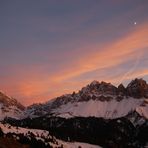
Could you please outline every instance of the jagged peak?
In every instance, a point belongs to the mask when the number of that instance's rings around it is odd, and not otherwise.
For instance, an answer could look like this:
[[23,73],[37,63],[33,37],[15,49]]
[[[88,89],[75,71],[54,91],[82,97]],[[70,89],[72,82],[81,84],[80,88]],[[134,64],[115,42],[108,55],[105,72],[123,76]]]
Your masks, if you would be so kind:
[[118,85],[118,88],[124,88],[125,90],[125,87],[122,83]]
[[85,87],[94,86],[111,86],[116,87],[114,85],[109,82],[102,81],[100,82],[96,80],[93,81]]
[[127,92],[129,96],[132,96],[136,98],[140,98],[144,97],[147,98],[148,96],[148,85],[146,81],[141,78],[140,79],[136,78],[137,79],[132,80],[128,85],[126,89],[127,89]]
[[93,85],[100,84],[99,81],[95,80],[91,82],[90,85]]
[[147,82],[141,78],[137,79],[139,78],[136,78],[130,82],[127,87],[127,88],[133,86],[138,86],[136,85],[141,86],[148,86]]
[[118,94],[121,95],[125,96],[126,94],[126,89],[122,83],[118,86],[117,90],[118,88]]

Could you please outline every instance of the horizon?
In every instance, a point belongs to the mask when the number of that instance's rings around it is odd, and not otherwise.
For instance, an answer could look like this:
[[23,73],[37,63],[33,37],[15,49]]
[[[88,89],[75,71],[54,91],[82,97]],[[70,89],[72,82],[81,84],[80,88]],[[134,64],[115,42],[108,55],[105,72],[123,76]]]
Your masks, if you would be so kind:
[[0,59],[0,89],[8,95],[13,97],[26,106],[30,105],[34,103],[45,102],[64,94],[72,93],[73,91],[77,91],[94,80],[109,82],[116,86],[122,83],[126,86],[133,78],[142,78],[148,83],[148,57],[148,0],[133,0],[129,1],[121,0],[118,1],[114,0],[106,1],[108,0],[77,0],[73,1],[65,0],[61,1],[49,0],[45,1],[37,0],[28,0],[22,1],[18,0],[8,1],[2,0],[0,3],[0,17],[1,21],[0,26],[0,52],[1,50]]
[[20,103],[25,107],[28,107],[35,104],[43,104],[53,100],[61,96],[66,95],[72,94],[73,92],[78,93],[82,88],[88,86],[86,85],[90,85],[92,82],[96,81],[100,83],[103,82],[111,84],[117,88],[119,88],[117,87],[121,84],[123,84],[123,85],[125,88],[134,80],[139,79],[140,80],[141,79],[147,82],[146,83],[148,82],[142,78],[134,78],[130,80],[129,80],[127,84],[126,85],[124,84],[122,83],[115,85],[110,82],[102,81],[104,80],[100,81],[94,80],[84,86],[83,86],[78,90],[73,90],[72,92],[59,95],[60,96],[55,96],[54,98],[50,98],[45,101],[41,102],[34,102],[31,104],[27,105],[23,104],[16,98],[15,98],[12,96],[7,95],[6,93],[1,90],[0,89],[0,93],[2,93],[7,96],[16,100]]

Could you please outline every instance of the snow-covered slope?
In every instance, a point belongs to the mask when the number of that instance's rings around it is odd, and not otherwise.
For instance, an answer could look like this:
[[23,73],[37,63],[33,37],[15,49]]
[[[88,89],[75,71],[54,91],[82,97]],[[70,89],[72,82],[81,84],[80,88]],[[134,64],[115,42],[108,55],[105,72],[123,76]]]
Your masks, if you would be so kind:
[[128,99],[124,99],[120,101],[117,101],[114,99],[110,101],[102,101],[90,100],[86,102],[80,102],[68,103],[64,105],[61,106],[55,110],[52,111],[52,112],[54,115],[63,117],[67,118],[75,116],[87,117],[91,116],[98,117],[102,117],[108,119],[112,119],[125,116],[126,115],[130,112],[136,109],[139,109],[139,107],[142,103],[143,105],[143,99],[137,100],[138,99],[129,98]]
[[35,139],[43,141],[45,144],[49,144],[54,148],[61,147],[62,144],[63,148],[79,148],[77,147],[81,146],[81,148],[102,148],[99,146],[85,143],[75,142],[67,142],[54,138],[56,137],[50,136],[49,132],[45,130],[31,129],[18,127],[12,126],[8,124],[4,124],[0,123],[0,127],[3,133],[6,134],[11,134],[9,133],[13,134],[13,136],[17,139],[15,140],[19,140],[19,134],[22,134],[30,139],[33,135]]
[[146,98],[148,98],[148,84],[142,79],[134,79],[136,80],[132,80],[126,88],[121,84],[117,87],[116,87],[109,83],[103,82],[94,81],[85,87],[84,87],[77,93],[73,92],[73,94],[70,94],[64,95],[46,103],[38,105],[31,106],[26,109],[25,113],[25,117],[38,117],[43,115],[54,116],[58,116],[68,118],[76,116],[87,117],[92,116],[97,117],[101,117],[109,119],[112,119],[125,116],[129,113],[133,111],[135,111],[142,116],[143,116],[148,119],[148,106],[146,103]]
[[6,117],[19,118],[21,117],[25,108],[23,105],[22,105],[16,100],[10,97],[9,97],[3,93],[1,91],[0,93],[0,120],[2,120]]

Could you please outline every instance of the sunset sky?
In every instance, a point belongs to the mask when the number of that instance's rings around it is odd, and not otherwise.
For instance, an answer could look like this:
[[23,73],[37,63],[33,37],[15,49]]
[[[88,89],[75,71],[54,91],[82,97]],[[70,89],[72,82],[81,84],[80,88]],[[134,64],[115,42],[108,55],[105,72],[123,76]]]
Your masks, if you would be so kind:
[[0,0],[0,90],[15,98],[25,105],[29,105],[33,103],[44,102],[57,96],[79,90],[82,87],[94,80],[111,82],[115,85],[122,83],[125,85],[132,79],[139,77],[148,81],[148,0]]

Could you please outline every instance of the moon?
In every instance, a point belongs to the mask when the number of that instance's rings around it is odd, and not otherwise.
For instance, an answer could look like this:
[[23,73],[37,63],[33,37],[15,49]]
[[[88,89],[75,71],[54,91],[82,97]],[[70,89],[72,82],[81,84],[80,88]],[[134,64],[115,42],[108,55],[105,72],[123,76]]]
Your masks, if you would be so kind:
[[137,22],[134,22],[134,25],[137,25]]

